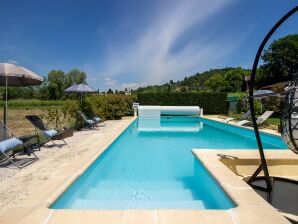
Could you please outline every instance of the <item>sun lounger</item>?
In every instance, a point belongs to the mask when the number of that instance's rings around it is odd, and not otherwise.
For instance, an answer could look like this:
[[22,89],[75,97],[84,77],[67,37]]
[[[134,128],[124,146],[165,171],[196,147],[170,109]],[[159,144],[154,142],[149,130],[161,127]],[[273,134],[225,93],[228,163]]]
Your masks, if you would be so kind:
[[97,116],[98,115],[93,115],[92,120],[97,124],[101,123],[105,126],[106,126],[105,121],[105,119],[103,119]]
[[250,124],[252,122],[248,120],[243,120],[238,122],[237,121],[236,125],[242,126],[246,124]]
[[91,119],[85,115],[82,111],[78,111],[78,113],[83,119],[86,125],[85,124],[84,128],[95,128],[95,126],[97,123],[95,120]]
[[[259,117],[257,118],[256,123],[259,125],[264,123],[274,112],[275,111],[267,111]],[[237,122],[236,125],[242,126],[244,125],[251,124],[251,121],[245,120],[244,120]]]
[[55,144],[54,140],[60,140],[67,144],[67,143],[64,139],[73,135],[73,129],[67,129],[60,132],[56,131],[58,130],[48,128],[47,126],[42,120],[39,116],[35,115],[27,115],[26,117],[44,137],[51,141]]
[[31,151],[30,147],[31,146],[26,143],[25,143],[15,136],[12,131],[10,131],[1,121],[0,124],[0,159],[2,163],[4,159],[5,160],[8,160],[15,166],[20,169],[24,167],[24,166],[19,165],[11,158],[13,157],[14,159],[15,155],[15,151],[18,150],[22,150],[28,154],[29,155],[33,154],[34,158],[34,162],[35,161],[39,159],[33,151]]
[[237,118],[232,118],[230,117],[225,119],[221,122],[227,123],[231,121],[236,119]]
[[[251,114],[250,110],[249,109],[246,113],[242,114],[242,115],[239,120],[240,121],[247,119]],[[231,121],[237,119],[235,118],[227,118],[222,121],[225,123],[227,123]]]

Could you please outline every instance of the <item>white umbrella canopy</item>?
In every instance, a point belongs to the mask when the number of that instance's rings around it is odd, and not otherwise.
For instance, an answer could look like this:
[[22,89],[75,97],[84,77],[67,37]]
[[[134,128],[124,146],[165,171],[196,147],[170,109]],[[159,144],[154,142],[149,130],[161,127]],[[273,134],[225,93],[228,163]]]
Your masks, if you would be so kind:
[[6,120],[7,108],[7,87],[10,86],[16,87],[19,86],[26,86],[39,85],[43,82],[43,78],[35,73],[26,68],[9,63],[0,63],[0,86],[5,86],[6,88],[6,93],[5,102],[6,100],[4,111],[4,124],[8,123],[7,122]]
[[86,84],[77,84],[72,86],[71,86],[64,90],[65,92],[72,93],[80,93],[81,97],[80,96],[81,101],[81,105],[82,103],[83,93],[92,93],[97,92],[97,91],[88,85]]
[[254,98],[258,98],[259,99],[264,98],[269,96],[273,96],[274,94],[274,92],[270,90],[257,90],[257,91],[253,93]]
[[257,90],[257,91],[253,93],[253,96],[255,99],[259,99],[260,100],[261,112],[262,114],[263,112],[263,110],[262,99],[267,97],[269,96],[273,96],[275,95],[273,91],[269,90]]
[[[258,90],[253,93],[253,98],[259,100],[260,100],[261,112],[262,114],[263,110],[262,99],[267,97],[274,96],[279,96],[279,94],[274,92],[275,91],[267,90]],[[249,98],[248,96],[244,98],[244,100],[248,100]]]
[[78,84],[71,86],[64,90],[66,92],[73,93],[77,92],[78,93],[84,93],[84,92],[88,93],[97,92],[97,91],[88,85],[84,84]]
[[30,70],[23,67],[8,63],[0,63],[0,86],[24,86],[39,85],[43,82],[43,78]]

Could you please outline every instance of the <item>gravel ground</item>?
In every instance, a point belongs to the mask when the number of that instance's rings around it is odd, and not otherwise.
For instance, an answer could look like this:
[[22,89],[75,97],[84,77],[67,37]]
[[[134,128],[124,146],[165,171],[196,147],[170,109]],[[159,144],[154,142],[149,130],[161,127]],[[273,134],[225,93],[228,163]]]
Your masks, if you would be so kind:
[[[10,165],[6,166],[0,165],[0,209],[8,207],[17,204],[20,200],[24,200],[30,194],[34,193],[34,189],[44,183],[43,182],[62,169],[75,159],[89,150],[92,145],[87,143],[94,143],[92,144],[105,140],[107,136],[116,131],[126,120],[118,120],[116,121],[106,121],[106,127],[99,127],[98,130],[91,130],[76,132],[75,131],[74,136],[66,139],[68,144],[62,147],[56,147],[58,146],[51,147],[51,143],[47,143],[40,151],[36,151],[36,154],[40,159],[19,170]],[[28,160],[28,156],[23,158]],[[56,142],[60,144],[60,141]]]

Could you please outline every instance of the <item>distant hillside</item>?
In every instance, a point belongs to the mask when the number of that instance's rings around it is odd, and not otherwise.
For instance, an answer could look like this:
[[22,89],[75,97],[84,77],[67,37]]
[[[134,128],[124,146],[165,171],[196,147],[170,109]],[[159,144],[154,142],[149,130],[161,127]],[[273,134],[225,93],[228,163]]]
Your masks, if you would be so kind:
[[[171,80],[167,84],[151,86],[137,89],[136,92],[143,92],[147,93],[156,92],[220,92],[237,92],[244,91],[246,87],[245,76],[250,75],[250,70],[239,67],[235,68],[229,67],[228,68],[218,69],[212,69],[209,71],[194,74],[194,75],[187,77],[180,81],[174,82]],[[258,88],[282,82],[291,81],[298,72],[298,34],[291,34],[273,41],[269,46],[269,47],[262,52],[261,58],[263,62],[258,68],[254,87]]]
[[180,81],[175,82],[171,79],[169,82],[162,85],[156,85],[138,88],[135,92],[138,93],[164,92],[197,92],[206,91],[229,92],[233,92],[240,91],[245,89],[245,76],[250,75],[250,70],[239,67],[235,68],[231,67],[219,69],[213,69],[201,73],[197,73],[191,76],[187,77]]

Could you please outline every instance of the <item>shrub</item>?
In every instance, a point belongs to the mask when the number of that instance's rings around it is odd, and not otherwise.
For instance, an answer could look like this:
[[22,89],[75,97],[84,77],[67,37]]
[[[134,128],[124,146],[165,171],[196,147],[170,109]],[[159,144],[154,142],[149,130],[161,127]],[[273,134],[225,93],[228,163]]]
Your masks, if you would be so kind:
[[[264,113],[266,111],[275,111],[274,116],[278,116],[280,115],[283,102],[282,98],[272,97],[267,97],[260,100],[261,99],[255,99],[254,102],[255,113],[258,114]],[[237,103],[237,113],[246,112],[249,108],[249,101],[244,99],[240,99]]]
[[78,109],[79,111],[80,109],[80,105],[78,101],[69,100],[65,100],[61,108],[64,116],[71,117],[76,117]]
[[47,109],[48,113],[47,114],[47,118],[48,120],[53,122],[56,124],[56,128],[60,128],[60,129],[66,126],[70,127],[74,127],[75,129],[79,129],[83,127],[84,125],[84,121],[77,112],[82,111],[86,114],[90,116],[92,113],[91,105],[88,101],[84,101],[81,103],[80,101],[76,100],[67,100],[59,107],[51,107]]
[[219,93],[217,92],[211,93],[206,93],[139,93],[137,96],[137,101],[142,105],[154,105],[177,106],[199,106],[203,109],[205,114],[223,114],[227,113],[227,93]]
[[65,100],[61,106],[52,107],[48,107],[47,110],[47,117],[46,115],[47,120],[54,123],[56,128],[61,129],[66,126],[71,127],[80,128],[78,127],[82,126],[77,124],[78,119],[77,118],[77,112],[79,109],[79,104],[77,101],[67,100],[66,102]]
[[262,99],[263,109],[264,107],[263,111],[267,110],[271,111],[275,111],[274,116],[280,116],[283,104],[283,99],[279,97],[267,97]]
[[75,127],[73,128],[78,129],[82,127],[84,123],[83,124],[82,118],[80,118],[77,112],[82,109],[80,107],[80,102],[76,100],[65,100],[61,108],[63,116],[71,127]]
[[265,110],[263,109],[265,109],[260,100],[255,100],[254,103],[255,114],[259,114],[260,116],[260,114],[264,113]]
[[47,119],[55,123],[57,128],[61,128],[66,125],[79,129],[84,126],[84,122],[77,112],[80,110],[86,114],[90,118],[94,116],[95,114],[107,119],[121,119],[122,116],[132,115],[132,103],[134,100],[134,96],[116,95],[112,94],[107,96],[99,95],[95,95],[87,97],[81,102],[77,100],[65,100],[61,106],[51,107],[48,108]]
[[247,100],[242,99],[238,99],[236,106],[237,110],[237,114],[238,113],[246,112],[249,108],[249,104]]
[[103,95],[97,96],[95,95],[90,97],[89,96],[87,100],[91,106],[91,110],[93,114],[96,114],[107,119],[121,119],[121,117],[126,116],[132,115],[132,104],[134,100],[134,96],[130,95],[122,95],[110,94],[108,95]]
[[51,108],[47,108],[48,113],[47,114],[46,118],[48,119],[46,120],[55,124],[55,128],[57,129],[61,129],[65,126],[68,126],[68,121],[67,117],[66,117],[61,109],[61,107],[55,107]]
[[121,119],[122,116],[124,116],[124,108],[126,107],[125,102],[121,97],[113,96],[115,95],[111,95],[107,97],[106,98],[104,102],[106,102],[102,105],[101,110],[104,117],[105,115],[106,119],[113,119],[111,120],[117,119]]

